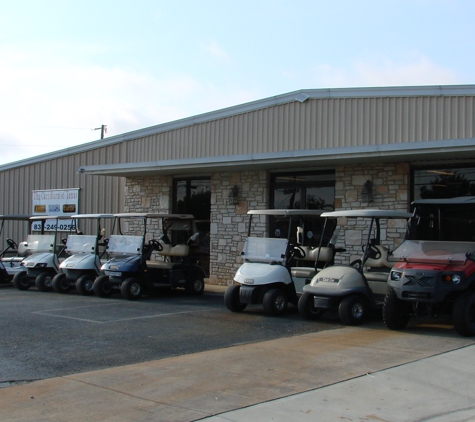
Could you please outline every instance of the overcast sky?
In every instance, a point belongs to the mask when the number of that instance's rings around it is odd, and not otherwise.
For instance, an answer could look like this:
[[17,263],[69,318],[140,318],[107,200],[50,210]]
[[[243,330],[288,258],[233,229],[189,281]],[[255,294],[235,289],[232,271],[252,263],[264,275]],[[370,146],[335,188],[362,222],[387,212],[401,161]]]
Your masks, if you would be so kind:
[[301,89],[389,86],[475,84],[474,24],[475,0],[100,0],[0,0],[0,165],[99,139],[101,125],[107,125],[106,137]]

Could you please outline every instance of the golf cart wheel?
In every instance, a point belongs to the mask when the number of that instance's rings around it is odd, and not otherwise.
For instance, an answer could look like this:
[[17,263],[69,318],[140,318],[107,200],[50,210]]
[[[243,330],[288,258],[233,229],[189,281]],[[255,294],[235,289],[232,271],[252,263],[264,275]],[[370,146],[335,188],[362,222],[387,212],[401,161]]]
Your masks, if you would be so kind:
[[287,308],[288,300],[287,296],[283,290],[278,288],[274,288],[267,291],[264,296],[263,300],[263,304],[264,310],[268,315],[275,316],[281,315],[285,312]]
[[76,282],[76,289],[81,295],[85,295],[86,296],[94,294],[94,288],[93,290],[94,282],[94,278],[92,275],[86,274],[79,277]]
[[185,286],[185,289],[186,293],[192,295],[196,296],[202,294],[204,291],[204,281],[203,277],[199,274],[193,274],[187,282]]
[[36,286],[40,292],[48,292],[52,291],[53,288],[52,283],[54,276],[54,274],[48,271],[46,271],[41,273],[36,277],[35,282]]
[[224,301],[225,305],[230,311],[235,312],[242,312],[248,305],[244,303],[240,303],[240,285],[230,285],[225,292],[224,297]]
[[143,291],[143,284],[138,278],[132,277],[123,281],[121,285],[121,293],[124,298],[130,300],[135,300],[139,299],[142,295]]
[[383,321],[387,328],[394,330],[400,330],[406,327],[408,323],[410,318],[409,311],[409,304],[397,298],[396,290],[390,289],[387,293],[384,300],[382,311]]
[[453,321],[456,331],[461,335],[465,337],[471,337],[475,335],[475,291],[464,291],[459,294],[455,300],[453,310]]
[[70,289],[70,285],[69,280],[66,276],[66,274],[64,274],[60,273],[55,276],[54,277],[52,281],[52,287],[55,292],[60,293],[68,293]]
[[30,288],[30,280],[28,276],[26,271],[21,271],[23,272],[18,272],[13,278],[12,282],[15,287],[20,290],[26,290]]
[[109,277],[104,275],[105,276],[100,276],[95,279],[93,286],[94,293],[98,296],[104,298],[109,297],[112,295],[113,291],[112,286],[109,280]]
[[308,320],[314,320],[318,319],[322,316],[325,311],[325,308],[319,308],[314,306],[314,296],[308,293],[304,293],[300,298],[298,302],[298,310],[301,316]]
[[367,304],[365,298],[362,296],[356,295],[352,295],[343,298],[339,306],[339,315],[342,322],[347,325],[357,325],[363,322],[366,316],[367,312]]

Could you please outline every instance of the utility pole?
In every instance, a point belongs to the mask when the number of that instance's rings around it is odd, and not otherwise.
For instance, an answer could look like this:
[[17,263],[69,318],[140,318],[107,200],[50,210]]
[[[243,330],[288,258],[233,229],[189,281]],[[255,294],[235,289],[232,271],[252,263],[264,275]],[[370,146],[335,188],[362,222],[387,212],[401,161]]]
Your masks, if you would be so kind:
[[107,133],[107,125],[101,125],[101,127],[99,128],[95,128],[94,131],[97,130],[101,130],[101,139],[104,139],[104,134]]

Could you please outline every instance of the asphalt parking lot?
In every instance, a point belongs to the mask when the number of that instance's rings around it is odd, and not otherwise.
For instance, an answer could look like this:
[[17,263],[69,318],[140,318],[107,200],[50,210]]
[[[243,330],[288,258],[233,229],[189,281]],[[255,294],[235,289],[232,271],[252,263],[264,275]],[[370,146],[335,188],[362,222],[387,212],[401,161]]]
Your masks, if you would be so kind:
[[[291,307],[287,315],[276,318],[265,315],[261,306],[254,306],[240,314],[232,313],[224,307],[222,293],[207,292],[197,297],[186,296],[181,289],[152,297],[144,297],[138,301],[128,301],[117,295],[110,298],[86,297],[73,292],[64,295],[56,293],[42,293],[33,288],[22,292],[6,284],[0,288],[0,357],[2,364],[0,371],[0,387],[47,378],[131,364],[182,355],[293,336],[342,327],[339,318],[330,316],[319,322],[303,321],[295,307]],[[376,317],[374,324],[381,324]]]

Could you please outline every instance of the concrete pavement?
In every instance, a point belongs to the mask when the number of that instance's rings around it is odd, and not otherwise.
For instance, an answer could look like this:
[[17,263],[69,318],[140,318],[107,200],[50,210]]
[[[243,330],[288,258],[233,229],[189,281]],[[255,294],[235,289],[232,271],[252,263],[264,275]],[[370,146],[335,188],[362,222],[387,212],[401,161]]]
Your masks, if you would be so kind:
[[404,332],[396,332],[373,326],[347,327],[258,343],[238,345],[232,347],[103,370],[42,380],[0,389],[0,421],[183,421],[204,420],[216,422],[230,421],[351,420],[408,421],[422,420],[445,421],[465,421],[475,417],[475,341],[457,335],[449,325],[412,326]]

